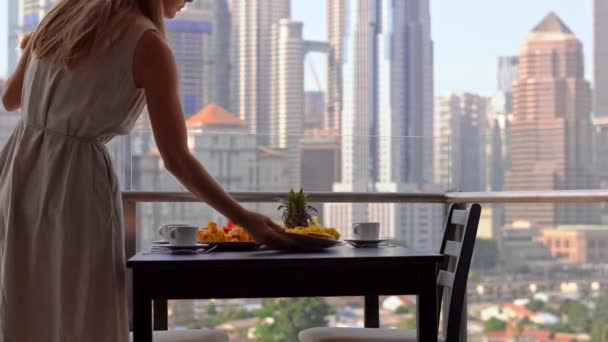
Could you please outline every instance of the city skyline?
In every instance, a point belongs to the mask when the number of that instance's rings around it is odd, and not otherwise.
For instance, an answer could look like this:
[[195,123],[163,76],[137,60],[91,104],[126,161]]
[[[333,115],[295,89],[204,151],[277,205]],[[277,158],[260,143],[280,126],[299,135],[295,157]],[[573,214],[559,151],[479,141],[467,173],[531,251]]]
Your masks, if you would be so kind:
[[[593,0],[586,0],[582,2],[567,0],[539,0],[532,2],[524,0],[515,0],[504,3],[499,1],[469,0],[458,2],[435,0],[430,2],[432,21],[432,36],[435,43],[435,95],[445,95],[451,92],[469,92],[490,95],[497,91],[495,77],[497,70],[496,61],[499,56],[518,54],[519,44],[538,19],[550,11],[555,11],[571,28],[583,44],[587,73],[586,77],[593,85]],[[303,21],[304,40],[326,40],[325,0],[292,0],[292,21]],[[321,54],[312,54],[308,57],[314,63],[320,78],[325,79],[325,57]],[[8,35],[6,26],[8,15],[4,9],[6,4],[0,8],[0,37]],[[306,90],[318,90],[313,77],[307,62],[306,73]],[[7,61],[4,52],[0,58],[0,77],[6,78]],[[464,36],[471,37],[463,42],[457,38]],[[458,43],[464,43],[466,48],[458,47]],[[203,3],[203,0],[195,0],[194,4]],[[485,29],[475,30],[476,25]],[[457,21],[453,18],[464,18]],[[518,18],[515,22],[511,18]]]
[[[521,42],[538,21],[552,10],[564,20],[583,43],[587,72],[586,77],[589,81],[593,81],[592,55],[593,39],[592,0],[577,1],[567,0],[512,0],[507,2],[496,0],[469,0],[459,1],[431,0],[431,11],[432,34],[435,50],[435,65],[434,78],[436,95],[447,95],[452,92],[470,92],[485,95],[491,95],[497,92],[496,85],[497,61],[499,56],[518,55]],[[304,22],[304,39],[317,40],[326,38],[327,27],[325,21],[318,18],[325,18],[325,0],[292,0],[292,19]],[[312,56],[318,71],[323,70],[324,56]],[[308,71],[306,81],[308,90],[316,90],[316,84]]]

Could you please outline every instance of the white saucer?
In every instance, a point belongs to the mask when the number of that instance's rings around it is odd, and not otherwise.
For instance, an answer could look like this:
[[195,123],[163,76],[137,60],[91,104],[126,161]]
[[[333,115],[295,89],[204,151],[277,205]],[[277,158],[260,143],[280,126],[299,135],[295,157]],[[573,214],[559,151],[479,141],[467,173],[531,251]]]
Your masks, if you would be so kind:
[[368,240],[356,239],[347,239],[343,240],[345,241],[353,246],[358,248],[365,247],[377,247],[384,243],[388,241],[388,239],[372,239]]
[[209,246],[209,244],[203,243],[198,243],[194,245],[173,245],[169,244],[163,245],[163,247],[168,248],[172,250],[177,250],[192,249],[194,250]]

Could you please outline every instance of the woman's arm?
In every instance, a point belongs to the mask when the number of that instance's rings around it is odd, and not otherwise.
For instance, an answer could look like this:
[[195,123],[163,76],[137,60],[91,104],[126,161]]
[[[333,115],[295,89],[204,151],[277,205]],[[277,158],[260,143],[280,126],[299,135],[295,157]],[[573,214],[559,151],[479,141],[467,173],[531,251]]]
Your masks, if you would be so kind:
[[6,110],[12,111],[18,110],[21,106],[22,93],[23,83],[28,62],[31,52],[28,46],[30,35],[26,35],[21,43],[21,47],[24,51],[21,57],[16,70],[10,78],[8,79],[3,92],[2,99],[2,103]]
[[153,131],[158,149],[166,167],[187,189],[221,213],[236,223],[241,225],[251,233],[254,238],[260,242],[276,245],[286,244],[285,238],[276,232],[283,230],[267,217],[247,210],[227,194],[191,153],[187,144],[187,132],[184,118],[178,94],[178,82],[177,71],[173,56],[166,42],[160,35],[153,31],[148,31],[141,39],[136,49],[134,57],[134,78],[137,86],[145,89],[148,108]]

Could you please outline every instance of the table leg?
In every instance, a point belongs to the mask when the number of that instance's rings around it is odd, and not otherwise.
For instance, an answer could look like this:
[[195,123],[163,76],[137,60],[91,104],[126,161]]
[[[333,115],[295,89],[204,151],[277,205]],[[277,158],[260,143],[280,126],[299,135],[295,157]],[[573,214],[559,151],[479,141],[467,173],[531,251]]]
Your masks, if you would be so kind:
[[378,295],[365,295],[364,317],[365,323],[364,323],[366,328],[379,328],[380,324],[379,319],[379,299]]
[[168,307],[166,299],[154,299],[153,303],[154,313],[154,330],[158,331],[163,330],[168,330]]
[[152,342],[152,299],[145,293],[145,282],[135,270],[133,273],[133,292],[132,296],[133,300],[133,342]]
[[437,302],[437,286],[436,269],[432,267],[428,267],[427,269],[422,270],[420,275],[421,285],[421,290],[418,296],[418,301],[417,305],[418,311],[417,320],[418,322],[417,327],[418,341],[431,342],[437,342],[438,336],[438,318],[439,316]]

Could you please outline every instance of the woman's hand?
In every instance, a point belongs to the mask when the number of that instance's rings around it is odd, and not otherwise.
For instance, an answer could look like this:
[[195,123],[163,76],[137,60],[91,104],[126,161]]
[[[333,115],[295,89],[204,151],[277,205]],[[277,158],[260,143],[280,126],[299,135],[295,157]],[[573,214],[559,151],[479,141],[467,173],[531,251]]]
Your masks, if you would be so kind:
[[252,236],[254,240],[270,247],[284,248],[294,244],[284,233],[284,229],[277,224],[271,219],[261,214],[251,211],[245,211],[245,212],[236,223],[243,227]]
[[21,56],[20,60],[14,73],[7,81],[4,88],[4,92],[2,95],[2,103],[5,109],[9,111],[15,111],[22,107],[22,103],[21,102],[22,98],[23,84],[28,61],[31,53],[31,49],[28,44],[29,44],[31,38],[31,34],[27,34],[22,40],[20,46],[23,52]]

